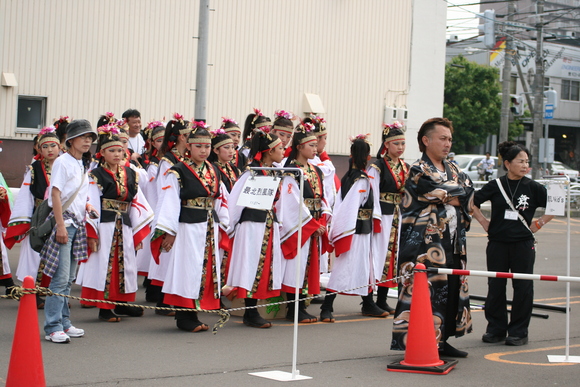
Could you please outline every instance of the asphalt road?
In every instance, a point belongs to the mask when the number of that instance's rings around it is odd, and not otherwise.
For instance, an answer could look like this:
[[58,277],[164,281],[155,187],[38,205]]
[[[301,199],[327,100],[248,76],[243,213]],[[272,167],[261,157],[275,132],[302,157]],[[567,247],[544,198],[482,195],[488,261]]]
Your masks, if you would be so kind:
[[[293,329],[292,324],[284,320],[275,320],[272,329],[260,330],[243,326],[240,317],[233,317],[215,336],[210,332],[188,333],[177,330],[173,318],[158,316],[148,309],[141,318],[125,318],[119,323],[107,323],[97,320],[97,309],[82,309],[77,301],[72,301],[72,321],[75,326],[85,329],[85,337],[72,340],[70,344],[60,345],[44,341],[42,331],[43,313],[39,310],[38,317],[46,382],[50,386],[203,386],[208,385],[231,386],[271,386],[280,382],[248,375],[252,372],[276,370],[291,372]],[[407,385],[484,386],[525,385],[542,386],[579,385],[580,365],[569,363],[548,363],[547,355],[565,355],[565,313],[537,310],[548,315],[548,319],[532,318],[529,344],[521,347],[509,347],[502,344],[487,344],[480,341],[486,325],[482,310],[473,310],[474,332],[461,338],[449,340],[451,344],[470,353],[447,376],[386,372],[387,364],[403,358],[404,353],[389,350],[392,318],[380,319],[363,317],[360,313],[360,297],[338,296],[335,305],[336,324],[321,323],[300,325],[299,330],[297,359],[299,372],[313,379],[297,382],[305,386],[356,386]],[[566,275],[566,222],[560,218],[553,221],[540,231],[535,273],[541,274]],[[9,362],[18,302],[0,298],[0,386],[4,385]],[[468,239],[468,269],[485,270],[485,235],[479,224],[474,224]],[[535,285],[535,302],[565,306],[565,283],[537,281]],[[571,283],[572,303],[570,345],[570,355],[580,356],[580,315],[576,307],[580,302],[580,283]],[[580,219],[572,219],[572,276],[580,276],[578,257],[580,226]],[[470,277],[471,294],[486,295],[486,278]],[[216,315],[202,314],[200,318],[211,326],[217,319]],[[13,273],[16,269],[18,253],[16,248],[10,254]],[[318,305],[310,305],[309,312],[318,315]],[[144,303],[144,293],[140,289],[137,301]],[[79,295],[80,287],[74,286],[72,295]]]

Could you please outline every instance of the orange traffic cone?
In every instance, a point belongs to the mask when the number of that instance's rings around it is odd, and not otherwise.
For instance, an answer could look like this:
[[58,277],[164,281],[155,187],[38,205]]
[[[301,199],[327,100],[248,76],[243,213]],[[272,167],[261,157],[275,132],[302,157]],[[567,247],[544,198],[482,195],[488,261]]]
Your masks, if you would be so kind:
[[[6,382],[6,387],[29,386],[46,386],[41,348],[35,294],[27,294],[22,296],[19,306],[8,372]],[[24,279],[23,288],[28,289],[32,289],[35,287],[34,280],[30,275]]]
[[413,288],[406,348],[404,360],[398,362],[392,363],[387,366],[387,371],[433,374],[448,374],[457,363],[457,359],[449,361],[440,359],[438,351],[432,312],[429,289],[426,272],[420,270],[425,270],[425,265],[419,262],[415,267]]

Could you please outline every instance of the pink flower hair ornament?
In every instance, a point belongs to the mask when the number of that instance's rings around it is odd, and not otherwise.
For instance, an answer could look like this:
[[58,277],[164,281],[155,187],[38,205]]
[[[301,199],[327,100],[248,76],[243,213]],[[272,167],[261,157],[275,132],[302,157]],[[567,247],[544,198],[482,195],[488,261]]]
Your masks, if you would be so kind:
[[212,139],[214,137],[216,137],[219,135],[226,134],[228,133],[224,130],[220,128],[218,128],[218,129],[210,131],[210,134],[212,135]]
[[236,126],[239,125],[238,122],[233,119],[226,117],[222,117],[222,125],[225,125],[227,123],[231,123]]
[[371,146],[372,146],[372,142],[371,144],[368,140],[371,134],[369,133],[366,134],[359,134],[355,136],[349,136],[349,139],[351,143],[352,143],[357,140],[362,140]]
[[178,113],[174,113],[173,115],[173,119],[176,121],[180,122],[183,126],[184,123],[184,119],[183,121],[184,116]]
[[286,110],[276,110],[275,113],[276,117],[283,118],[290,120],[291,120],[295,117],[293,113],[285,111]]
[[99,135],[107,135],[111,136],[114,135],[118,135],[120,132],[118,127],[114,124],[109,124],[101,126],[97,130]]
[[160,121],[152,121],[147,124],[146,129],[152,130],[153,129],[157,127],[164,127],[164,124]]
[[54,133],[56,131],[56,127],[51,125],[52,126],[47,126],[42,128],[38,134],[39,137],[46,134],[50,133]]

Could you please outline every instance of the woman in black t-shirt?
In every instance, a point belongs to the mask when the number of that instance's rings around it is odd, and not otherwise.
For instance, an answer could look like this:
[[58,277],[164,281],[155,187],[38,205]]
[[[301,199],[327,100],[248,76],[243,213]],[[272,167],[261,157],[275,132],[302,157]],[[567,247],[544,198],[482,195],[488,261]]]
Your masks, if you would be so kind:
[[[530,153],[526,148],[514,142],[504,142],[499,145],[499,152],[502,157],[506,176],[491,181],[475,194],[474,199],[475,208],[474,216],[488,233],[487,266],[489,271],[523,273],[532,273],[535,259],[535,233],[544,225],[551,220],[554,216],[544,215],[533,221],[536,208],[546,206],[547,198],[547,191],[545,187],[525,176],[528,170]],[[511,319],[508,325],[506,302],[506,288],[507,280],[503,278],[488,278],[488,293],[485,305],[485,316],[488,322],[486,332],[481,339],[485,342],[494,343],[505,341],[506,345],[523,345],[528,343],[528,327],[531,319],[533,299],[533,280],[512,280],[514,290]],[[479,209],[480,205],[488,200],[492,202],[491,220],[486,219]]]

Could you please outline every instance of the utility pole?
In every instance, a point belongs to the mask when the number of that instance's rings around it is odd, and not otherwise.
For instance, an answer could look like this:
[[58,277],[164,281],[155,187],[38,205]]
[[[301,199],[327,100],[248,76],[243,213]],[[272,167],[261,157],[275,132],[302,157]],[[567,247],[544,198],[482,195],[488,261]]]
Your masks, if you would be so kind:
[[544,81],[544,69],[543,46],[543,27],[544,0],[537,0],[536,17],[537,44],[535,61],[536,65],[536,74],[534,78],[534,100],[533,123],[532,143],[530,148],[530,152],[532,156],[532,178],[540,178],[542,175],[540,168],[539,157],[539,141],[543,134],[543,121],[544,105],[543,101]]
[[[508,140],[508,134],[510,114],[510,104],[511,100],[510,91],[510,87],[512,63],[512,54],[514,49],[513,38],[508,31],[506,35],[506,43],[504,51],[504,64],[502,72],[502,100],[501,115],[499,137],[499,143],[501,143]],[[507,18],[508,22],[513,21],[513,17],[515,12],[515,5],[513,0],[508,1],[508,13]],[[509,31],[509,25],[504,28]]]
[[207,84],[208,62],[209,28],[209,0],[200,0],[198,32],[197,66],[196,73],[196,89],[195,106],[194,119],[197,121],[206,121],[207,117]]

